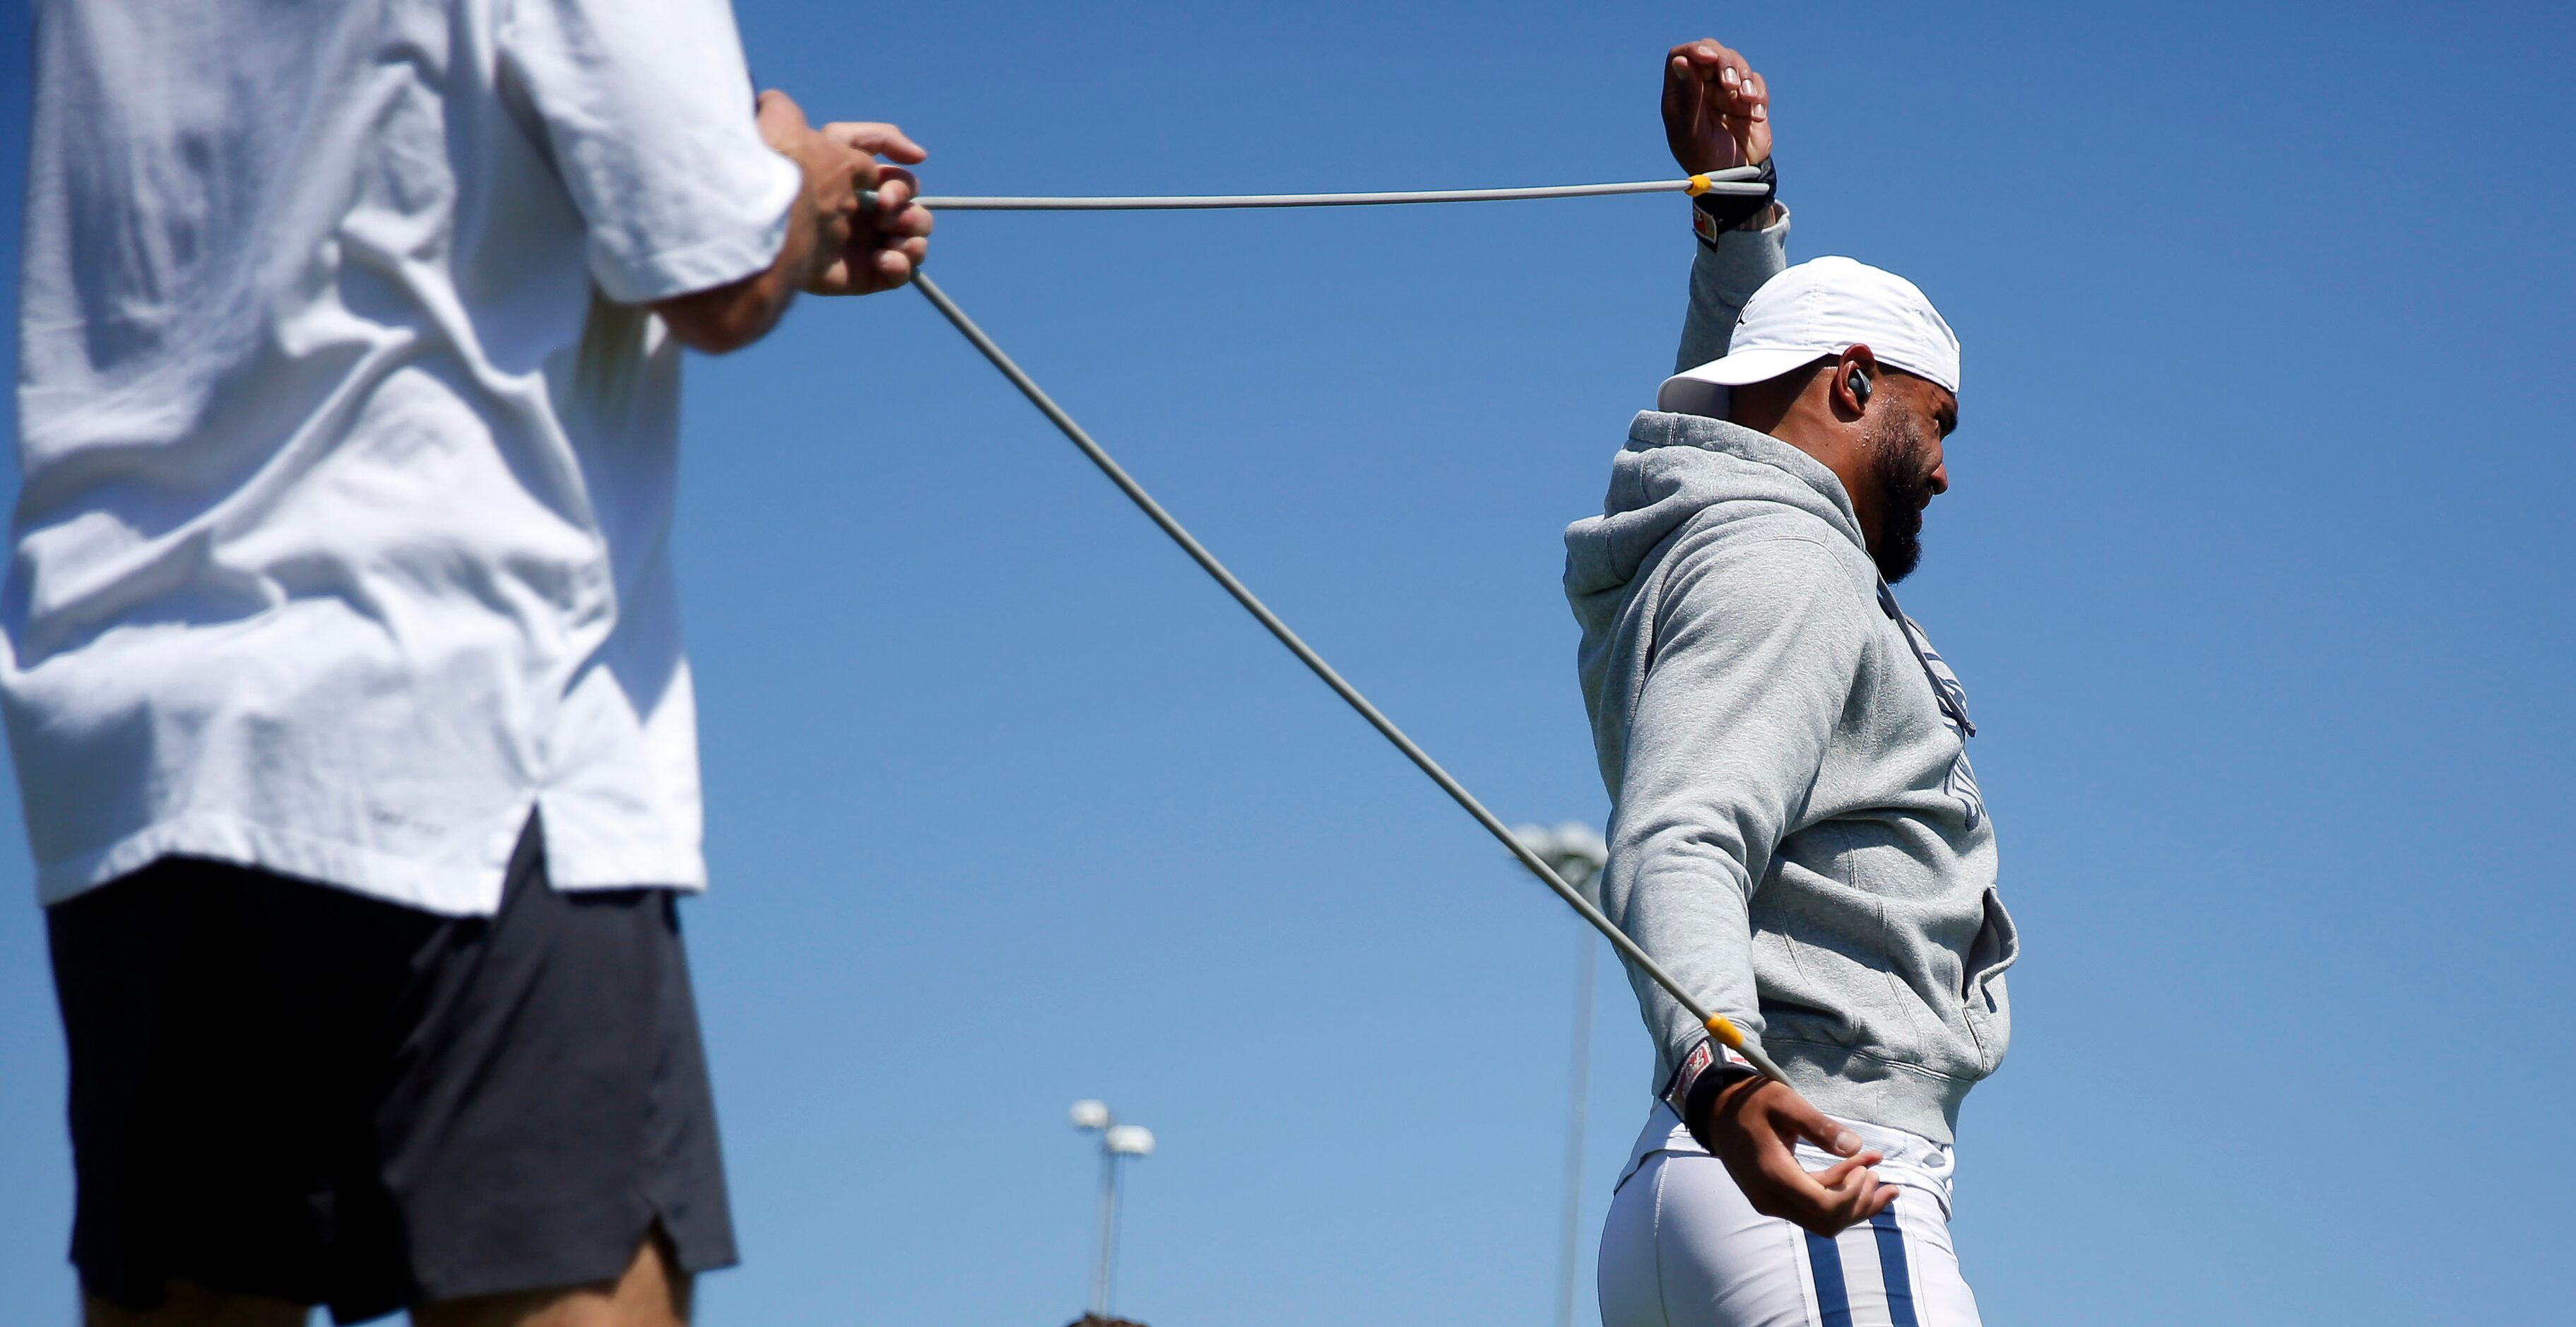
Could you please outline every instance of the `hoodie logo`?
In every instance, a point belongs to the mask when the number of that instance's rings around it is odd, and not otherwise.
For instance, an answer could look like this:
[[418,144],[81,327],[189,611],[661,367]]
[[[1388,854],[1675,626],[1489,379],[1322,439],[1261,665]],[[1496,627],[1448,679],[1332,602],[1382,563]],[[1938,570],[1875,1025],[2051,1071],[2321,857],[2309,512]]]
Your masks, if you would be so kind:
[[1984,822],[1985,808],[1963,741],[1960,751],[1943,780],[1942,793],[1959,802],[1963,809],[1967,829],[1974,831]]
[[1944,723],[1960,741],[1959,753],[1942,781],[1942,793],[1961,804],[1968,830],[1976,830],[1985,820],[1986,808],[1967,755],[1966,740],[1977,732],[1968,712],[1964,687],[1917,623],[1902,611],[1884,580],[1877,589],[1881,608],[1900,626],[1934,692]]

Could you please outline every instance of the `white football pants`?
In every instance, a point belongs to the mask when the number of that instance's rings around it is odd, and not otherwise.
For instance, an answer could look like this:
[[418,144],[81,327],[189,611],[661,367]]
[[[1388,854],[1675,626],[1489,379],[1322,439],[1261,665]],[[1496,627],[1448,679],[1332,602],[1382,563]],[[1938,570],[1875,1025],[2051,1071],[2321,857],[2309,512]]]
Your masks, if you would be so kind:
[[[1756,1214],[1722,1163],[1693,1141],[1669,1107],[1659,1103],[1623,1174],[1602,1235],[1597,1283],[1604,1327],[1979,1327],[1975,1299],[1960,1274],[1948,1230],[1952,1151],[1916,1135],[1850,1120],[1842,1121],[1887,1158],[1875,1171],[1899,1192],[1889,1209],[1831,1239],[1816,1237],[1787,1221]],[[1837,1159],[1803,1143],[1796,1154],[1804,1167],[1818,1171]]]

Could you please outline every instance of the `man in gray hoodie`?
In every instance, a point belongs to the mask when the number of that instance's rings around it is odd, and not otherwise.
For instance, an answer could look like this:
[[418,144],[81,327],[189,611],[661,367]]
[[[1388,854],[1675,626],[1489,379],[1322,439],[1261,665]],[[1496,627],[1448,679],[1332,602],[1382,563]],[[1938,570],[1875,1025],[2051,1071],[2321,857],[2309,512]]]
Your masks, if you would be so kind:
[[[1602,902],[1611,917],[1783,1066],[1790,1084],[1764,1081],[1652,982],[1630,974],[1658,1050],[1655,1109],[1624,1173],[1602,1241],[1601,1294],[1605,1324],[1975,1323],[1977,1314],[1947,1237],[1953,1133],[1960,1101],[2002,1058],[2010,1029],[2004,974],[2018,947],[1997,892],[1993,830],[1964,750],[1973,729],[1959,682],[1887,588],[1915,567],[1923,508],[1948,485],[1941,440],[1957,422],[1958,341],[1911,282],[1843,258],[1785,266],[1786,212],[1768,200],[1704,200],[1679,368],[1617,456],[1603,513],[1569,527],[1566,590],[1583,631],[1579,669],[1603,775],[1614,800]],[[1768,88],[1734,51],[1702,41],[1675,48],[1665,66],[1667,135],[1687,171],[1770,163]]]

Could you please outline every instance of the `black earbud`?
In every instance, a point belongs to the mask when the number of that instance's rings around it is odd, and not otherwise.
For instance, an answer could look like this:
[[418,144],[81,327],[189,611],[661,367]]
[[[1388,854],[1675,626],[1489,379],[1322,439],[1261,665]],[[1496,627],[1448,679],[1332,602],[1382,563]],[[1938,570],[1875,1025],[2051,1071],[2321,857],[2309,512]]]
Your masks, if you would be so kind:
[[1851,370],[1847,380],[1847,386],[1859,406],[1865,408],[1871,395],[1872,387],[1871,381],[1865,372],[1857,366]]

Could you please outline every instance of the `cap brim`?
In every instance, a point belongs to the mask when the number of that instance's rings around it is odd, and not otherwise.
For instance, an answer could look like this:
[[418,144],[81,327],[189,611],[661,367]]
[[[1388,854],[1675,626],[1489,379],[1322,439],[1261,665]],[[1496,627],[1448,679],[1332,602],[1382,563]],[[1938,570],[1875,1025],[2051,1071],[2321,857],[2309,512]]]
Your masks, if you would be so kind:
[[1744,350],[1695,367],[1665,380],[1658,392],[1657,409],[1664,412],[1705,413],[1722,398],[1723,389],[1770,380],[1827,357],[1832,352],[1809,349],[1779,348]]

